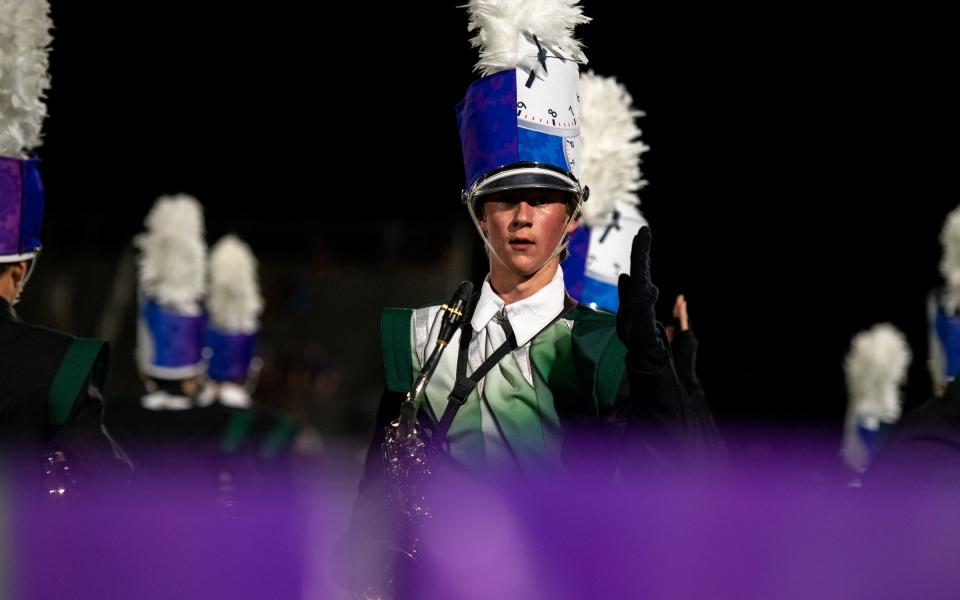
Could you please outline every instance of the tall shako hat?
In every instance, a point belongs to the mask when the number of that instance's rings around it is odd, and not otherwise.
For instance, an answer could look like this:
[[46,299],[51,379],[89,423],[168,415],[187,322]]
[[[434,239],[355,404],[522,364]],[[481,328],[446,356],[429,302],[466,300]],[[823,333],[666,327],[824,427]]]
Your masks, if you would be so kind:
[[149,377],[167,380],[183,380],[203,373],[202,338],[205,317],[203,307],[206,285],[207,258],[202,207],[195,198],[185,195],[159,197],[145,219],[146,230],[134,239],[139,251],[139,310],[137,348],[138,367]]
[[483,76],[471,85],[456,111],[460,133],[465,171],[465,197],[470,198],[500,190],[524,187],[547,187],[582,194],[578,178],[580,126],[578,88],[579,63],[586,63],[580,42],[572,36],[575,26],[589,21],[576,0],[472,0],[466,5],[470,14],[469,31],[476,32],[471,44],[479,49],[480,59],[475,68]]
[[30,153],[41,144],[41,129],[47,110],[43,100],[50,84],[48,72],[48,49],[52,39],[50,32],[52,25],[47,0],[0,0],[0,264],[34,259],[41,249],[40,234],[44,209],[44,193],[39,172],[39,160]]
[[[477,228],[488,247],[492,250],[478,223],[476,201],[486,194],[518,188],[550,188],[570,193],[577,200],[577,208],[569,217],[575,219],[587,194],[579,179],[580,128],[579,65],[586,62],[580,42],[573,37],[574,27],[589,21],[576,0],[471,0],[466,6],[470,17],[468,30],[477,33],[470,42],[479,49],[480,59],[475,68],[483,76],[471,85],[456,108],[465,172],[463,199]],[[553,254],[559,254],[566,245],[562,241]]]
[[944,279],[944,285],[931,296],[928,309],[930,325],[930,368],[935,387],[944,387],[955,378],[960,370],[960,206],[949,213],[944,223],[940,236],[943,252],[939,266],[940,272]]
[[260,328],[259,319],[263,309],[263,299],[261,295],[257,272],[257,262],[248,245],[234,235],[227,235],[219,240],[210,251],[210,284],[207,302],[208,317],[204,334],[204,346],[208,355],[207,373],[210,379],[219,382],[245,383],[254,357],[257,334]]
[[641,154],[650,149],[640,139],[641,132],[635,121],[645,113],[634,108],[632,99],[627,89],[614,78],[600,76],[587,71],[580,77],[582,157],[581,181],[590,188],[590,202],[584,204],[582,225],[570,236],[570,255],[563,264],[565,283],[570,294],[582,303],[616,312],[619,304],[617,281],[621,273],[629,273],[631,244],[634,236],[647,222],[639,210],[640,199],[637,194],[646,184],[640,169]]
[[858,474],[867,470],[882,445],[885,430],[900,418],[902,400],[900,388],[905,381],[912,356],[904,334],[888,323],[883,323],[857,334],[852,340],[844,365],[848,391],[848,404],[841,455],[845,463]]

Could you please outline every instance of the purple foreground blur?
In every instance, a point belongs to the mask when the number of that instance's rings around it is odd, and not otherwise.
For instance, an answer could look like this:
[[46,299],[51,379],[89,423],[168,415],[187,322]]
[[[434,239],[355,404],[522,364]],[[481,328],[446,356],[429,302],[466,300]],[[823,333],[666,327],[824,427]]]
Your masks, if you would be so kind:
[[[554,599],[611,598],[956,598],[960,583],[960,519],[956,495],[942,490],[900,486],[851,488],[844,481],[787,476],[767,464],[735,468],[721,478],[691,479],[650,474],[639,481],[603,485],[586,481],[465,482],[432,491],[433,518],[424,533],[424,563],[430,575],[425,594],[429,599],[550,598]],[[287,494],[266,482],[262,490],[227,510],[200,494],[173,487],[131,500],[113,493],[58,508],[23,505],[7,506],[10,598],[47,598],[339,598],[327,575],[330,548],[348,526],[344,517],[354,494],[335,489]]]

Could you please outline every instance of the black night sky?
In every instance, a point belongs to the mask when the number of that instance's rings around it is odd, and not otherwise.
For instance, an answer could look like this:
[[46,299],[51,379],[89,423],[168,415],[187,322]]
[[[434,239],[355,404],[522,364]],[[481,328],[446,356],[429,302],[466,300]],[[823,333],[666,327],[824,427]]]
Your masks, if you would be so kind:
[[[584,0],[585,12],[595,20],[580,30],[592,70],[621,78],[647,115],[641,122],[647,152],[642,209],[652,224],[654,273],[665,315],[678,291],[686,294],[701,346],[700,374],[721,424],[742,418],[786,422],[812,420],[840,427],[845,399],[841,364],[852,334],[887,320],[905,331],[914,349],[907,404],[922,402],[930,388],[926,374],[925,294],[938,283],[939,231],[945,214],[957,204],[956,92],[949,92],[956,50],[943,15],[869,7],[840,9],[833,3],[757,9],[679,4],[639,7],[634,3]],[[456,2],[323,4],[206,2],[163,0],[76,2],[53,1],[55,31],[46,143],[40,150],[48,195],[44,239],[48,261],[77,254],[111,261],[136,232],[156,195],[183,191],[196,195],[206,206],[209,237],[235,230],[247,238],[264,261],[298,261],[321,245],[339,261],[360,265],[377,261],[386,224],[419,231],[399,254],[418,261],[467,218],[458,201],[463,176],[452,109],[473,77],[465,13]],[[462,278],[481,279],[479,267]]]

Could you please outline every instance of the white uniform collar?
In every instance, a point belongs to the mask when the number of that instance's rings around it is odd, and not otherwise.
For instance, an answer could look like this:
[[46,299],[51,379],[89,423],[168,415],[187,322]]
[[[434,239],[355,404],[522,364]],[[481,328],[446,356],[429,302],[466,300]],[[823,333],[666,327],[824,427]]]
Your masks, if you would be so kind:
[[479,332],[500,312],[504,310],[515,335],[518,347],[522,347],[551,322],[564,308],[566,295],[562,269],[558,266],[556,273],[551,281],[545,286],[529,297],[508,305],[494,291],[489,282],[489,273],[482,286],[481,291],[471,322],[473,330]]

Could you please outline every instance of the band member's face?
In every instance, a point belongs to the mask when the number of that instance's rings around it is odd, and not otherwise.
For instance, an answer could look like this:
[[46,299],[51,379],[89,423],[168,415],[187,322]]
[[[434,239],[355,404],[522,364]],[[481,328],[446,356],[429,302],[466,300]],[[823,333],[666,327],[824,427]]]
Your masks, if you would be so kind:
[[577,226],[577,219],[567,223],[569,217],[568,206],[569,195],[561,191],[546,189],[517,189],[492,194],[484,200],[479,218],[481,228],[501,259],[515,272],[526,275],[534,274],[550,257],[565,234],[573,233]]

